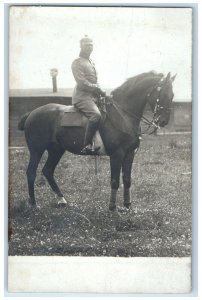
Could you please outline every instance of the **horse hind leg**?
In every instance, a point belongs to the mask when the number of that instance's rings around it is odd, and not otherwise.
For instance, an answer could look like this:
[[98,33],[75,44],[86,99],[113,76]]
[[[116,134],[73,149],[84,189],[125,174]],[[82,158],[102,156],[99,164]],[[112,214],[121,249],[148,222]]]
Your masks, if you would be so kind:
[[27,174],[28,187],[29,195],[29,203],[33,206],[37,205],[36,204],[35,198],[34,185],[36,177],[36,174],[37,168],[41,158],[44,151],[36,151],[30,150],[30,158],[26,174]]
[[66,200],[65,200],[63,195],[54,178],[54,172],[56,167],[65,151],[65,150],[60,147],[60,146],[56,144],[52,144],[48,147],[47,152],[48,150],[48,158],[42,170],[43,175],[45,176],[49,184],[52,189],[56,194],[59,198],[59,199],[58,205],[62,205],[60,206],[66,205]]

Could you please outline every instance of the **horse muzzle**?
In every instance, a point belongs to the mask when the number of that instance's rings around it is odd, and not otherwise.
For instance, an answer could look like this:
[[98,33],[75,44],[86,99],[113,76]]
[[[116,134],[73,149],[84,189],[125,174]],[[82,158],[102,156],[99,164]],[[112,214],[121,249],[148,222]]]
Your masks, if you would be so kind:
[[168,124],[170,117],[170,116],[166,114],[165,116],[161,116],[159,120],[159,125],[160,127],[164,127]]
[[165,127],[168,123],[169,122],[163,121],[159,123],[160,128],[161,127]]

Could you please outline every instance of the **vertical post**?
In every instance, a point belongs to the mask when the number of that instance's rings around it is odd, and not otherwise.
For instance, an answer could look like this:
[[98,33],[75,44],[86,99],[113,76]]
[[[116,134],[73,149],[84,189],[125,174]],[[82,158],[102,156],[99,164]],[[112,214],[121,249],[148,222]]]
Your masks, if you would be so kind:
[[58,74],[58,70],[55,68],[54,68],[50,70],[50,74],[52,78],[53,93],[56,93],[57,91],[57,79],[56,79]]
[[97,175],[98,171],[98,158],[96,154],[95,156],[95,175]]
[[56,77],[52,77],[53,91],[53,93],[57,92],[57,84]]

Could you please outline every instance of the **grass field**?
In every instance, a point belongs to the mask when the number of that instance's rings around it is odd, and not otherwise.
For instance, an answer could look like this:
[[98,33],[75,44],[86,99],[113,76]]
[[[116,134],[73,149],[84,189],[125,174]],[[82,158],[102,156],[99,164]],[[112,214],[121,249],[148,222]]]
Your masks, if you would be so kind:
[[[60,255],[83,256],[118,256],[122,257],[149,256],[175,256],[179,257],[191,255],[191,220],[192,215],[191,208],[192,204],[191,193],[191,135],[185,135],[176,136],[160,136],[145,138],[142,142],[139,150],[136,155],[133,165],[131,194],[132,198],[132,210],[128,212],[118,209],[118,213],[111,214],[108,210],[110,191],[110,178],[109,157],[98,157],[98,174],[95,176],[95,158],[76,156],[66,152],[56,170],[55,176],[69,204],[64,208],[57,208],[57,199],[41,174],[41,169],[46,158],[45,154],[39,167],[36,183],[36,200],[41,209],[29,208],[26,175],[26,169],[29,158],[28,148],[10,149],[10,166],[9,199],[10,203],[9,220],[12,229],[12,233],[9,245],[9,255]],[[122,208],[122,184],[119,190],[117,205]]]

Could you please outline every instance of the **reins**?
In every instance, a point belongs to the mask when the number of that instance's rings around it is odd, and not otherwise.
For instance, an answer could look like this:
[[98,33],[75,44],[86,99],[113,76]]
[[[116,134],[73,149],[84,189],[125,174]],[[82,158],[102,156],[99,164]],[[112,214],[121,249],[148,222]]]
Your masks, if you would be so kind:
[[146,117],[143,115],[141,116],[137,114],[131,112],[127,110],[122,107],[116,102],[114,100],[112,95],[105,97],[101,97],[99,103],[103,111],[106,112],[106,108],[108,105],[112,105],[122,116],[123,113],[127,116],[133,119],[135,118],[136,119],[140,122],[141,121],[147,125],[148,125],[148,127],[143,134],[147,132],[152,127],[154,127],[154,130],[152,132],[148,133],[149,135],[153,133],[158,129],[160,128],[158,124],[158,123],[160,116],[160,110],[170,110],[170,108],[167,108],[160,106],[159,100],[162,87],[161,83],[165,80],[162,77],[161,79],[152,89],[147,95],[147,103],[148,101],[150,105],[152,108],[152,106],[149,100],[152,93],[152,92],[155,91],[155,88],[158,93],[159,94],[155,97],[156,99],[154,105],[153,113],[153,117],[151,121]]
[[152,126],[157,127],[155,128],[159,128],[159,127],[154,121],[154,115],[152,121],[148,120],[145,116],[139,116],[136,114],[130,112],[124,109],[118,104],[113,101],[112,100],[112,104],[117,110],[121,111],[120,110],[122,111],[130,117],[132,118],[136,118],[137,120],[142,121],[146,124]]
[[[107,105],[113,105],[116,109],[117,111],[125,113],[129,117],[134,119],[135,118],[139,121],[141,121],[148,125],[148,127],[144,133],[143,131],[143,134],[147,132],[153,125],[154,129],[149,135],[153,133],[158,129],[160,128],[156,123],[157,120],[155,119],[155,115],[157,111],[159,105],[158,104],[159,100],[157,99],[160,97],[157,97],[155,106],[152,120],[150,121],[149,119],[142,115],[143,116],[140,116],[134,113],[132,113],[126,110],[113,100],[113,96],[110,96],[103,99],[101,100],[104,101],[104,106]],[[159,91],[160,93],[160,88]],[[148,94],[147,96],[149,96]],[[155,87],[156,89],[156,86]]]

